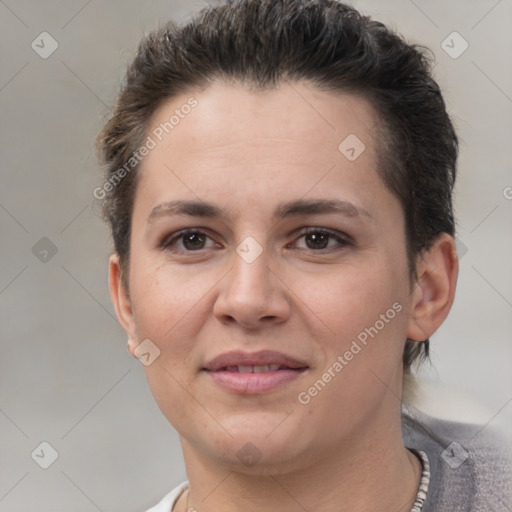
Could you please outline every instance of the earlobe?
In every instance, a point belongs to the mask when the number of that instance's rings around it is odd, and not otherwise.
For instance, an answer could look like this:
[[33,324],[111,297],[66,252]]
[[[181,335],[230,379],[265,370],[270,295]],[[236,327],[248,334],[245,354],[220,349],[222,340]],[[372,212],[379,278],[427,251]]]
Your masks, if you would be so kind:
[[458,273],[458,261],[454,239],[449,235],[443,232],[436,240],[430,249],[422,254],[417,264],[417,281],[412,293],[411,312],[408,325],[407,338],[416,341],[423,341],[429,338],[438,328],[446,318],[453,303]]
[[122,279],[121,268],[118,254],[115,253],[110,256],[109,263],[109,286],[111,298],[119,321],[121,325],[129,337],[130,340],[136,340],[135,329],[135,325],[130,298]]
[[127,349],[131,356],[137,358],[137,357],[134,352],[138,344],[137,340],[129,336],[128,338],[127,345]]

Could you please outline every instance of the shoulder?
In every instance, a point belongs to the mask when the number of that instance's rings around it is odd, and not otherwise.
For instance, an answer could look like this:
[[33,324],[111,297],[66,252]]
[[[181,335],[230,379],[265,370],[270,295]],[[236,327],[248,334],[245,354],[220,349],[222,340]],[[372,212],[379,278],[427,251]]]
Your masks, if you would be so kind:
[[173,507],[178,499],[182,492],[187,489],[188,485],[188,480],[180,484],[176,487],[162,499],[159,503],[144,512],[171,512]]
[[503,432],[490,425],[483,425],[452,422],[429,416],[417,411],[408,411],[403,417],[403,432],[404,444],[409,448],[425,451],[429,459],[431,478],[426,504],[427,511],[448,510],[455,512],[471,512],[509,509],[512,505],[512,451],[510,441]]

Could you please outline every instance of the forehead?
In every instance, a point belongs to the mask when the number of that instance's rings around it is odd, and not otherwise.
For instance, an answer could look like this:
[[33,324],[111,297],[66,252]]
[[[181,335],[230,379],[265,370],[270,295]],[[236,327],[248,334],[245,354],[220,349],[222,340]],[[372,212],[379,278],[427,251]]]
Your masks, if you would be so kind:
[[[166,101],[156,110],[149,123],[149,132],[158,139],[159,146],[181,146],[182,141],[190,145],[200,145],[202,150],[209,149],[214,150],[241,149],[236,145],[252,145],[271,146],[277,152],[279,142],[284,146],[288,143],[309,141],[308,147],[303,148],[312,154],[311,147],[321,141],[315,156],[329,148],[337,156],[339,143],[351,134],[363,139],[366,147],[374,145],[370,139],[376,128],[376,114],[370,103],[360,95],[321,90],[304,82],[287,82],[271,89],[262,89],[218,81],[204,90],[181,94]],[[195,106],[190,108],[192,97]]]
[[[152,116],[147,132],[156,144],[141,163],[139,187],[152,204],[184,198],[197,199],[222,198],[227,207],[239,200],[234,209],[241,205],[261,206],[263,202],[280,202],[284,199],[297,200],[314,189],[317,196],[346,199],[362,209],[368,209],[361,202],[372,203],[370,195],[385,188],[376,171],[376,115],[370,103],[359,95],[323,91],[304,83],[284,83],[275,89],[257,90],[245,86],[216,82],[205,90],[188,92],[172,98],[163,103]],[[347,197],[339,197],[341,188],[347,193]]]

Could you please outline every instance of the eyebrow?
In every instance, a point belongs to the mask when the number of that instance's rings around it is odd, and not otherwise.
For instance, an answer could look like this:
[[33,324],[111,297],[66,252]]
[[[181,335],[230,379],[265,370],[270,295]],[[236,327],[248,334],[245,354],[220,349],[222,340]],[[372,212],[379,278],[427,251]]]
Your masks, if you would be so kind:
[[[310,214],[337,213],[349,217],[357,217],[363,215],[371,219],[372,217],[368,211],[357,207],[352,203],[345,201],[333,199],[301,199],[293,201],[279,204],[274,211],[273,218],[277,220],[289,217]],[[176,200],[161,203],[154,207],[148,217],[148,223],[153,222],[159,218],[163,217],[176,215],[181,216],[190,216],[206,218],[219,218],[227,221],[230,217],[229,213],[210,203],[200,200]]]

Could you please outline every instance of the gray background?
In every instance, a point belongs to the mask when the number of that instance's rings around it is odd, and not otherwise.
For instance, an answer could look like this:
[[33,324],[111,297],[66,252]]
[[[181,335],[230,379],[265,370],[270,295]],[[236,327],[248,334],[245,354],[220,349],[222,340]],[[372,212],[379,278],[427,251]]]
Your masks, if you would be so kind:
[[[124,70],[141,35],[168,19],[185,20],[206,3],[198,1],[12,0],[0,1],[1,56],[0,97],[2,186],[0,192],[1,257],[0,280],[1,335],[0,402],[0,511],[142,511],[186,477],[177,434],[161,415],[145,382],[142,365],[127,354],[125,337],[114,316],[107,289],[107,263],[110,247],[108,231],[101,221],[91,192],[101,182],[93,148],[93,139],[107,117]],[[462,142],[456,198],[461,265],[457,296],[451,315],[433,338],[433,367],[422,370],[423,388],[422,407],[428,412],[455,419],[502,425],[511,420],[512,313],[512,198],[511,147],[512,135],[511,0],[435,1],[356,1],[353,5],[400,30],[409,40],[431,46],[437,57],[436,73]],[[45,440],[58,452],[58,459],[47,469],[42,469],[30,455]],[[43,60],[30,45],[45,30],[59,43],[56,52]],[[440,45],[455,30],[470,44],[458,58],[451,58]],[[447,39],[455,52],[461,49],[461,40]]]

